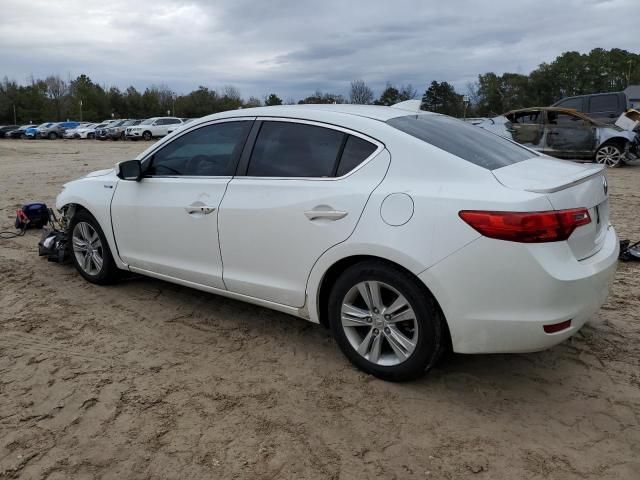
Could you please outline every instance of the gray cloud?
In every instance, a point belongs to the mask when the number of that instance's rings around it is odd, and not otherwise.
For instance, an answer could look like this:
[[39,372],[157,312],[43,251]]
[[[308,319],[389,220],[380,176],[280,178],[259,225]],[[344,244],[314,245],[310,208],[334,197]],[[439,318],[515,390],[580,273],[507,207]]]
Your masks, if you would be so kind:
[[637,49],[637,6],[635,0],[566,0],[562,2],[535,0],[458,1],[448,2],[397,0],[393,2],[325,0],[321,2],[286,0],[259,1],[239,0],[126,1],[58,0],[54,9],[47,0],[3,0],[0,22],[0,74],[24,82],[31,76],[41,77],[51,73],[74,76],[84,72],[104,85],[143,87],[162,83],[181,93],[203,85],[215,87],[233,83],[246,96],[277,92],[280,96],[299,98],[319,89],[346,94],[350,80],[363,79],[379,91],[388,80],[396,84],[412,83],[420,91],[432,80],[447,80],[464,92],[466,83],[475,79],[478,73],[512,71],[525,73],[567,50],[586,52],[595,47]]

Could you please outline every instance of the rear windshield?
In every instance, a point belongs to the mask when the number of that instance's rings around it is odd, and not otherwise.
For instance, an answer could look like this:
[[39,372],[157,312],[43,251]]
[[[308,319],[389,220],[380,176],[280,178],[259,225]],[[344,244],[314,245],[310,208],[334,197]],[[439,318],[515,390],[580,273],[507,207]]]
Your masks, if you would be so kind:
[[389,125],[445,151],[481,167],[492,170],[513,164],[537,156],[536,154],[506,139],[477,127],[451,117],[440,115],[411,115],[391,119],[387,121]]

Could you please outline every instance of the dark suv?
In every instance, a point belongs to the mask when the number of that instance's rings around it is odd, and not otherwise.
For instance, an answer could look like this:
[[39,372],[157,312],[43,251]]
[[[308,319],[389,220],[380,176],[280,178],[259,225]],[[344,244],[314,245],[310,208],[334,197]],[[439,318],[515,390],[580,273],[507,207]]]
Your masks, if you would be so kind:
[[623,113],[629,108],[628,98],[624,92],[613,92],[609,93],[604,93],[567,97],[559,101],[551,106],[576,110],[585,114],[594,120],[604,123],[613,124],[618,118]]

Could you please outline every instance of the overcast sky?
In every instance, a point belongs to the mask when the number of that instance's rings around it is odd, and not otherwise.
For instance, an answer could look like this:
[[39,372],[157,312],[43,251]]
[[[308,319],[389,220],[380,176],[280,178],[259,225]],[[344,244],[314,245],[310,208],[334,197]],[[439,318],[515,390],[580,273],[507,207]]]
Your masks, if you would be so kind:
[[319,0],[211,0],[173,1],[77,0],[0,0],[0,74],[25,84],[30,76],[43,77],[53,73],[74,77],[84,72],[102,85],[143,88],[152,84],[164,84],[181,94],[203,85],[214,89],[230,83],[239,88],[244,97],[274,92],[284,98],[300,98],[318,90],[347,94],[350,80],[363,79],[378,93],[387,80],[397,84],[412,83],[421,93],[432,80],[452,82],[464,94],[467,83],[486,71],[524,73],[568,50],[586,52],[596,47],[639,50],[639,0],[439,0]]

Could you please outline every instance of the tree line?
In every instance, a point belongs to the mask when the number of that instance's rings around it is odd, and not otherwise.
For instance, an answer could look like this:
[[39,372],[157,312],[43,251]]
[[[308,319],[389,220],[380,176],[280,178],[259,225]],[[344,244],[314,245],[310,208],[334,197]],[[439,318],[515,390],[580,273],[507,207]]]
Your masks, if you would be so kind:
[[[147,118],[153,116],[172,115],[195,118],[225,110],[296,102],[292,99],[284,101],[274,92],[262,98],[251,97],[244,100],[238,89],[232,86],[214,89],[203,86],[187,94],[177,94],[165,85],[152,85],[141,92],[132,86],[124,90],[114,87],[103,87],[83,73],[74,79],[66,81],[56,74],[42,79],[33,79],[25,86],[5,77],[0,84],[0,124],[35,122],[72,119],[90,121],[98,121],[108,118]],[[517,108],[549,105],[566,96],[623,90],[628,84],[640,84],[640,55],[619,49],[608,50],[597,48],[585,54],[573,51],[563,53],[550,63],[543,63],[528,74],[487,72],[479,75],[477,80],[468,84],[465,92],[459,92],[447,81],[432,81],[421,96],[422,109],[459,117],[496,115]],[[348,96],[318,90],[296,103],[344,103],[392,105],[401,101],[418,98],[418,91],[411,85],[396,86],[388,82],[378,97],[363,79],[351,82]]]

